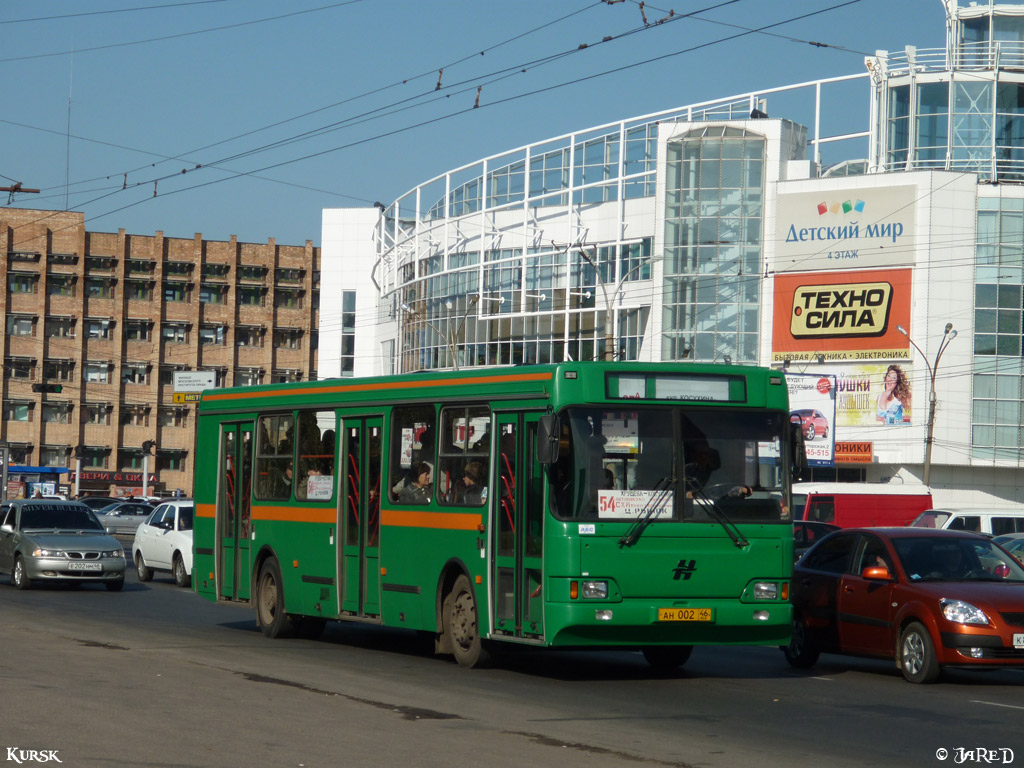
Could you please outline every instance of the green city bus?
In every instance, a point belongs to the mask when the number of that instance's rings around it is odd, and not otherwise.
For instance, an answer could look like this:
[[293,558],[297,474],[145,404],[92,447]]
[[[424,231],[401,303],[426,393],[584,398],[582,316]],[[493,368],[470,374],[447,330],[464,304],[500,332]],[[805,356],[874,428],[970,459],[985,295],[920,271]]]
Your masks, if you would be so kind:
[[698,644],[786,645],[792,628],[788,591],[793,559],[790,489],[793,466],[802,453],[799,430],[791,428],[786,384],[782,372],[746,366],[655,363],[582,362],[281,384],[204,391],[198,408],[193,583],[196,593],[212,601],[250,605],[265,636],[319,636],[328,620],[351,620],[416,630],[433,635],[437,653],[453,655],[462,666],[483,666],[503,642],[549,647],[641,650],[652,666],[676,669]]

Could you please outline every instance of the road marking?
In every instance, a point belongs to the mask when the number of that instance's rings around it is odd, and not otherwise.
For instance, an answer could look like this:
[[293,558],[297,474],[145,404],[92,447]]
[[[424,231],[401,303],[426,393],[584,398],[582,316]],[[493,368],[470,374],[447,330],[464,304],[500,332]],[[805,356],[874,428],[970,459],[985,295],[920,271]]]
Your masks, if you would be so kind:
[[1013,709],[1020,710],[1024,710],[1024,706],[1020,706],[1004,704],[995,702],[990,702],[978,700],[970,700],[970,703],[975,703],[979,704]]

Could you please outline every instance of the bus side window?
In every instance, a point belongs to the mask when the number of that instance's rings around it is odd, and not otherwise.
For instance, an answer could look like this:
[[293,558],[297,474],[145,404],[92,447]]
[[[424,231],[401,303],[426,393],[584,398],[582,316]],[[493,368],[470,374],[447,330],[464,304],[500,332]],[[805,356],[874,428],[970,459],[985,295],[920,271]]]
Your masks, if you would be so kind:
[[256,498],[264,500],[287,500],[291,498],[291,490],[293,483],[293,444],[294,422],[292,414],[277,415],[260,417],[257,432],[256,461]]
[[305,410],[298,413],[298,462],[296,475],[295,492],[296,499],[324,501],[333,498],[334,430],[335,417],[333,411],[319,411]]
[[488,491],[487,483],[490,475],[491,415],[488,406],[443,408],[441,414],[441,432],[438,450],[437,472],[440,503],[461,506],[479,506],[486,502]]
[[[412,406],[395,408],[391,415],[391,452],[388,484],[390,501],[400,503],[426,503],[421,500],[414,502],[409,500],[413,496],[408,492],[403,502],[402,493],[406,486],[416,483],[418,477],[412,475],[414,468],[424,463],[428,464],[431,471],[430,481],[434,480],[434,467],[436,451],[436,414],[434,406]],[[431,495],[430,488],[415,494],[418,500],[425,494],[428,501]]]

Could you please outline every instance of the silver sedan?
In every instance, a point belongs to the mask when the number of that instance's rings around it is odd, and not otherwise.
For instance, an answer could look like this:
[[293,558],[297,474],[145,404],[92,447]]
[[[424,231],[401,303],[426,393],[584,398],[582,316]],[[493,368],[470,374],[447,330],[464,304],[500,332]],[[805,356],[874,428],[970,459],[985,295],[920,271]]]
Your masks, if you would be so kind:
[[98,514],[100,522],[108,533],[133,535],[140,524],[145,521],[154,508],[153,506],[142,502],[124,501],[104,508]]

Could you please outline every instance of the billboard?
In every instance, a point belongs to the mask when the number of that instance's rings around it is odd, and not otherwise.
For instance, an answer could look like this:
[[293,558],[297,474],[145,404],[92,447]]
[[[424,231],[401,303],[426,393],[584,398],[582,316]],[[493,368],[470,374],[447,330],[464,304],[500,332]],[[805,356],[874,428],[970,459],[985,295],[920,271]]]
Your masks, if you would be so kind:
[[916,236],[916,204],[921,195],[915,185],[872,187],[863,186],[795,193],[780,192],[777,198],[777,219],[776,272],[784,272],[883,267],[912,264],[914,260],[914,243]]
[[910,358],[910,340],[897,330],[897,326],[910,327],[912,269],[904,268],[885,270],[860,270],[825,273],[776,275],[774,279],[772,358],[773,362],[794,361],[841,362],[867,360],[905,360]]
[[834,376],[817,374],[794,374],[786,373],[786,379],[789,396],[791,421],[800,424],[803,433],[807,463],[811,466],[833,466],[835,457],[836,395],[836,382]]
[[904,362],[884,363],[867,363],[842,366],[836,376],[836,425],[844,427],[860,427],[872,425],[905,426],[912,424],[912,412],[911,367]]

